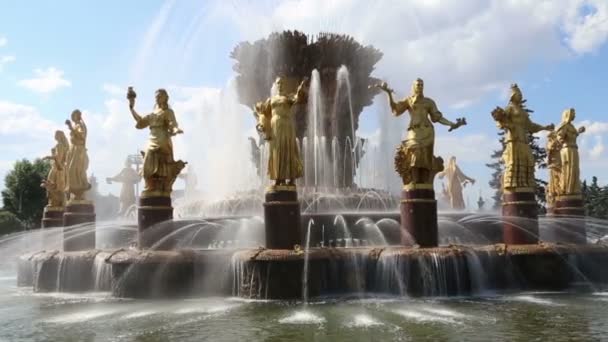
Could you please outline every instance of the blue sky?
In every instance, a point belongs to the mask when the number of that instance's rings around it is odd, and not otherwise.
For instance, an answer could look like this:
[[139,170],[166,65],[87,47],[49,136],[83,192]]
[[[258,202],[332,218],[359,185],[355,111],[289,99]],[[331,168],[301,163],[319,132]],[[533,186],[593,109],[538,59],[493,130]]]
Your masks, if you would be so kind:
[[[608,73],[608,3],[604,0],[506,1],[491,0],[437,1],[304,1],[152,1],[126,2],[113,0],[98,3],[77,1],[38,2],[30,1],[15,2],[0,11],[0,139],[0,175],[4,175],[15,159],[39,157],[52,147],[52,129],[60,128],[72,109],[82,108],[90,127],[91,171],[100,177],[110,176],[121,167],[124,154],[141,149],[145,143],[145,132],[135,132],[124,103],[124,88],[133,84],[140,95],[137,107],[151,110],[153,89],[168,87],[178,112],[187,133],[193,131],[202,135],[177,141],[175,146],[184,157],[196,161],[201,187],[210,186],[226,174],[205,171],[204,163],[223,164],[224,143],[219,146],[217,140],[230,139],[228,154],[247,153],[238,142],[253,131],[253,123],[247,109],[219,102],[218,98],[229,98],[230,79],[234,76],[229,53],[237,42],[263,38],[273,30],[298,29],[310,33],[332,31],[350,34],[360,41],[380,48],[385,53],[374,75],[388,81],[400,95],[406,95],[413,78],[423,77],[427,85],[426,95],[434,98],[447,117],[467,116],[469,125],[453,133],[439,127],[436,154],[457,156],[464,171],[480,181],[467,195],[474,197],[480,188],[487,193],[488,169],[483,166],[495,144],[496,129],[489,113],[494,106],[505,106],[508,84],[518,82],[538,123],[558,123],[563,109],[575,106],[578,120],[594,128],[581,140],[582,176],[598,175],[603,183],[607,182],[604,145],[608,122],[605,115]],[[371,137],[403,133],[405,121],[395,121],[394,132],[379,132],[384,98],[378,97],[375,104],[362,115],[360,134]],[[118,187],[103,185],[102,190],[117,193]],[[211,131],[216,127],[226,129],[223,134]],[[233,170],[235,163],[228,163],[226,169]],[[232,171],[230,177],[241,178]]]

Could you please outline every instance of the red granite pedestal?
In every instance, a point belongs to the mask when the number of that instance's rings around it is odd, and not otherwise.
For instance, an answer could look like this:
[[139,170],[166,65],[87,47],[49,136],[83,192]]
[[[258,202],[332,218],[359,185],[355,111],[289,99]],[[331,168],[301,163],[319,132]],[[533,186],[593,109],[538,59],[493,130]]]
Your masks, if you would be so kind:
[[300,222],[300,205],[297,196],[297,192],[295,187],[285,186],[276,186],[268,189],[265,196],[264,210],[266,241],[266,248],[271,249],[293,249],[295,245],[301,245],[302,241],[302,236]]
[[93,223],[97,220],[93,203],[86,201],[75,201],[67,204],[63,216],[63,247],[64,251],[78,251],[94,249],[96,244],[95,239],[95,229],[90,227],[84,227],[81,225],[88,223]]
[[138,212],[138,243],[140,249],[153,247],[161,250],[173,248],[173,244],[171,239],[165,238],[168,234],[172,233],[172,229],[166,227],[162,227],[157,224],[167,221],[172,220],[173,216],[173,208],[170,196],[151,196],[149,197],[142,197],[139,199]]
[[560,221],[560,228],[556,233],[559,242],[579,244],[584,244],[587,242],[586,235],[585,212],[583,196],[578,194],[576,195],[561,195],[557,197],[554,209],[554,216],[566,218]]
[[401,245],[410,246],[415,243],[422,247],[434,247],[438,246],[437,202],[434,191],[431,187],[427,189],[420,188],[416,189],[403,189],[400,207],[401,219]]
[[504,220],[503,229],[503,242],[506,244],[534,244],[538,243],[538,236],[539,232],[538,223],[538,210],[534,190],[519,190],[517,191],[507,191],[503,194],[502,215]]
[[45,206],[43,212],[43,216],[41,226],[43,228],[47,228],[62,227],[64,222],[64,207],[53,207]]

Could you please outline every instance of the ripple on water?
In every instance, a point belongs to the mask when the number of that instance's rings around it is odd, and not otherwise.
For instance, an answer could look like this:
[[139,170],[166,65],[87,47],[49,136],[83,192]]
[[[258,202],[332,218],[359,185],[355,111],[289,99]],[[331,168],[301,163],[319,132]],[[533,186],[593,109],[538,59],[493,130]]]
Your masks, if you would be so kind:
[[293,313],[289,316],[283,318],[279,320],[279,323],[284,324],[321,324],[325,322],[325,318],[314,314],[312,312],[303,310],[301,311],[297,311]]
[[464,324],[458,321],[451,317],[440,316],[427,313],[419,311],[411,310],[394,310],[394,313],[413,321],[417,322],[426,323],[435,323],[452,324],[456,325],[457,324]]
[[113,314],[118,312],[120,310],[112,309],[100,309],[98,310],[90,310],[74,312],[69,314],[62,315],[56,316],[52,318],[44,320],[45,323],[65,324],[75,323],[87,321],[96,318]]
[[428,313],[429,313],[445,317],[456,318],[467,318],[468,316],[462,313],[444,308],[423,307],[422,310]]
[[536,297],[529,295],[521,295],[517,296],[509,297],[504,297],[503,300],[510,301],[515,301],[524,302],[541,305],[552,306],[563,306],[563,304],[557,303],[548,299],[545,299]]
[[223,313],[228,311],[241,305],[237,304],[218,304],[220,305],[204,306],[200,305],[180,308],[180,309],[174,311],[175,314],[214,314]]
[[384,323],[378,320],[367,314],[356,314],[351,321],[346,324],[347,327],[366,328],[380,326],[384,325]]
[[159,311],[153,310],[146,310],[142,311],[139,311],[128,314],[123,316],[123,318],[128,319],[139,318],[148,316],[153,315],[159,313]]

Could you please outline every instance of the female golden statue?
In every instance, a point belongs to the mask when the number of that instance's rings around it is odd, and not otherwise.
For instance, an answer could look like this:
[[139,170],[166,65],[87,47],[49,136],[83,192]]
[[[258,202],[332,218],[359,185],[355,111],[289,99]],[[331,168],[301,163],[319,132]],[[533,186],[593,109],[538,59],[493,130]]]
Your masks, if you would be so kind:
[[576,140],[579,134],[585,132],[585,127],[580,126],[577,130],[572,123],[576,114],[574,109],[570,108],[565,110],[562,115],[562,122],[556,131],[557,139],[561,147],[560,153],[561,161],[561,170],[559,190],[559,195],[577,195],[581,193],[579,155]]
[[285,185],[294,186],[296,179],[302,177],[303,173],[303,167],[297,146],[292,106],[306,99],[306,89],[307,79],[303,80],[298,87],[295,94],[287,94],[286,92],[283,78],[278,77],[275,82],[275,88],[278,93],[265,101],[257,103],[255,107],[259,122],[256,128],[264,134],[266,140],[270,143],[268,166],[268,175],[270,179],[275,181],[275,186]]
[[66,191],[73,195],[71,200],[78,201],[84,200],[84,193],[91,188],[86,175],[89,163],[86,146],[87,130],[86,124],[82,118],[82,113],[77,109],[71,113],[71,120],[66,120],[65,122],[70,131],[71,146],[67,158],[67,186]]
[[532,191],[536,186],[534,174],[535,168],[535,163],[528,140],[530,134],[545,130],[554,130],[554,124],[543,126],[530,121],[529,110],[525,108],[525,101],[521,92],[516,83],[511,86],[512,92],[509,103],[505,109],[498,107],[492,112],[492,116],[497,123],[498,127],[506,131],[505,141],[506,147],[503,153],[503,158],[505,165],[505,170],[503,176],[503,190],[510,190],[526,188]]
[[399,148],[395,161],[397,170],[402,176],[404,185],[413,184],[432,184],[435,174],[443,169],[442,160],[433,156],[435,137],[433,123],[438,123],[450,127],[449,132],[467,123],[464,118],[458,118],[455,123],[445,119],[433,100],[424,96],[424,83],[422,79],[416,79],[412,86],[412,94],[402,101],[395,102],[393,98],[393,90],[389,88],[386,82],[375,86],[387,93],[391,109],[394,115],[398,116],[407,111],[411,114],[406,139]]
[[546,152],[547,150],[547,163],[549,171],[549,179],[546,191],[547,208],[551,208],[554,206],[557,195],[560,193],[559,188],[560,184],[561,166],[561,160],[560,153],[561,147],[557,139],[556,131],[553,131],[548,134],[547,139]]
[[53,207],[60,208],[65,206],[66,194],[65,196],[66,184],[66,173],[65,171],[66,161],[69,149],[69,143],[63,131],[57,130],[54,137],[56,142],[56,146],[52,148],[50,156],[46,156],[42,159],[52,161],[50,170],[46,180],[40,185],[45,188],[47,192],[48,202],[47,207]]
[[445,169],[437,174],[440,179],[445,176],[447,180],[447,187],[446,191],[448,195],[452,209],[463,210],[465,207],[462,191],[467,182],[474,184],[475,180],[465,175],[456,164],[456,157],[451,157]]
[[156,104],[152,113],[142,117],[135,111],[134,106],[136,95],[130,86],[127,96],[131,113],[136,122],[136,129],[150,128],[150,134],[147,149],[143,155],[143,176],[145,183],[144,190],[141,197],[160,196],[170,196],[173,184],[178,175],[185,165],[183,161],[174,161],[173,148],[171,137],[184,132],[178,126],[173,110],[169,106],[168,102],[169,96],[165,89],[158,89],[155,94]]

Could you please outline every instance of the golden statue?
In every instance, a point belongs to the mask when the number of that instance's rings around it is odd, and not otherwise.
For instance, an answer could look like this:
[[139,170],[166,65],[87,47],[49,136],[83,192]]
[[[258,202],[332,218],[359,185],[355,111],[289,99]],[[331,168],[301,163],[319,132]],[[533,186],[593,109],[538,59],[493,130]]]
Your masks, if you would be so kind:
[[268,175],[270,179],[275,181],[275,186],[295,186],[295,180],[303,176],[303,167],[297,146],[295,128],[292,107],[295,104],[305,101],[307,97],[306,87],[309,79],[304,79],[300,84],[294,94],[287,94],[285,87],[283,78],[278,77],[275,82],[275,86],[278,93],[263,102],[258,102],[255,106],[255,111],[258,118],[258,123],[256,127],[264,136],[269,143]]
[[503,160],[505,164],[505,170],[503,176],[503,190],[508,191],[522,190],[529,191],[534,191],[536,185],[534,175],[535,167],[535,163],[528,140],[530,134],[545,130],[554,130],[554,124],[544,126],[534,123],[529,116],[530,111],[525,107],[525,101],[519,88],[515,83],[511,87],[512,92],[509,103],[505,109],[498,107],[492,111],[492,117],[496,121],[499,128],[506,131],[506,147],[503,153]]
[[550,208],[554,207],[556,198],[560,191],[559,191],[561,168],[561,160],[560,153],[561,147],[557,139],[556,131],[552,131],[548,134],[546,147],[547,155],[547,163],[549,171],[549,178],[546,190],[546,196],[547,206]]
[[141,176],[131,167],[131,162],[128,157],[125,162],[124,168],[115,176],[106,178],[106,181],[109,185],[113,182],[118,182],[122,183],[120,195],[119,199],[120,203],[119,215],[125,214],[130,207],[136,203],[135,185],[141,180]]
[[443,159],[433,156],[435,137],[433,123],[438,123],[450,127],[449,132],[467,123],[463,117],[458,119],[452,122],[443,117],[433,100],[423,95],[424,83],[422,79],[416,79],[412,86],[412,94],[402,101],[395,102],[393,98],[393,90],[389,88],[386,82],[375,86],[387,93],[391,109],[394,115],[398,116],[408,111],[410,115],[410,120],[407,132],[407,136],[398,149],[395,158],[395,168],[402,178],[404,186],[414,188],[420,185],[431,188],[435,174],[443,169]]
[[560,152],[561,162],[561,171],[559,187],[559,195],[581,195],[581,190],[579,156],[576,140],[579,134],[585,132],[585,127],[581,126],[577,130],[572,123],[576,114],[574,109],[570,108],[565,110],[562,115],[562,121],[560,125],[556,130],[557,140],[561,148]]
[[142,117],[135,111],[134,107],[136,94],[130,86],[127,95],[130,111],[136,122],[136,129],[150,128],[150,134],[147,149],[143,155],[143,176],[145,184],[141,197],[164,196],[169,197],[171,193],[173,184],[179,174],[184,167],[186,163],[180,160],[176,161],[174,159],[173,152],[172,137],[183,132],[179,127],[173,111],[168,104],[169,96],[165,89],[158,89],[155,94],[156,104],[152,113]]
[[71,120],[66,120],[65,122],[70,131],[71,146],[68,154],[66,167],[67,169],[67,186],[66,191],[72,195],[69,201],[84,201],[84,193],[91,188],[86,175],[89,163],[86,146],[87,130],[86,124],[82,118],[82,113],[77,109],[71,113]]
[[468,183],[474,184],[475,180],[465,175],[456,164],[456,158],[452,156],[449,160],[447,165],[444,170],[438,173],[437,176],[441,179],[446,176],[447,183],[447,187],[446,191],[448,195],[449,201],[452,209],[462,210],[465,209],[465,205],[462,192],[464,187]]
[[43,157],[43,160],[51,160],[51,168],[46,180],[43,180],[41,186],[45,188],[47,192],[48,201],[47,208],[54,208],[61,209],[65,206],[66,198],[65,192],[66,190],[66,174],[65,170],[67,157],[69,150],[69,143],[63,131],[57,130],[54,137],[57,145],[51,149],[51,155]]

